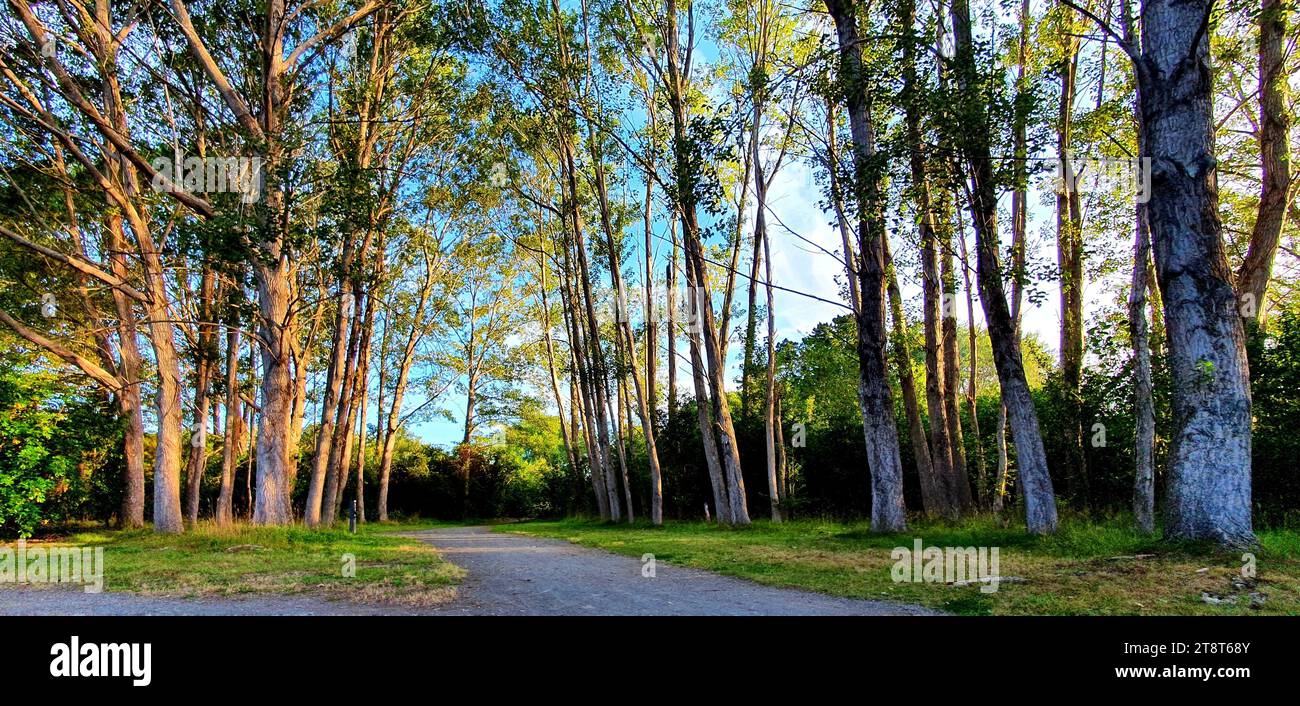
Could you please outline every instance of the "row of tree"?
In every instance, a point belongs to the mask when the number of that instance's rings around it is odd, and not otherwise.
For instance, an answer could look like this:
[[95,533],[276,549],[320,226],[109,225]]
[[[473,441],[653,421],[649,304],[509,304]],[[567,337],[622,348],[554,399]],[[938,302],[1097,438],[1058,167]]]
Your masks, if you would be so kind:
[[[10,246],[0,318],[22,341],[94,380],[124,419],[125,526],[144,524],[146,437],[152,441],[153,526],[174,533],[201,516],[203,479],[219,447],[219,488],[210,513],[219,524],[235,520],[237,464],[248,463],[242,505],[256,524],[332,524],[349,493],[364,510],[366,444],[375,448],[378,520],[386,520],[395,446],[405,427],[438,414],[451,390],[463,395],[462,495],[494,420],[509,419],[521,389],[539,393],[555,411],[574,495],[592,498],[602,519],[634,521],[641,489],[633,458],[646,459],[650,522],[663,522],[665,476],[659,437],[693,412],[717,520],[740,525],[751,521],[735,416],[763,422],[767,515],[780,522],[791,498],[777,354],[777,294],[821,299],[773,281],[779,233],[837,260],[856,338],[857,394],[876,531],[905,530],[904,448],[916,470],[923,512],[954,517],[1018,500],[1031,533],[1055,531],[1060,481],[1072,499],[1089,497],[1081,391],[1085,365],[1085,285],[1113,271],[1126,271],[1137,424],[1133,509],[1142,528],[1154,530],[1156,455],[1150,326],[1164,334],[1175,425],[1166,460],[1167,536],[1251,543],[1251,419],[1246,336],[1261,324],[1290,204],[1287,4],[1265,0],[1256,12],[1219,20],[1209,2],[1109,0],[977,12],[964,0],[918,8],[914,1],[827,0],[805,8],[758,0],[704,4],[631,0],[456,2],[236,3],[8,0],[1,71],[7,189],[0,231]],[[1054,483],[1022,347],[1022,310],[1047,280],[1060,283],[1059,382],[1066,396],[1063,464]],[[1253,106],[1254,140],[1225,151],[1261,174],[1241,244],[1224,237],[1217,135]],[[770,194],[791,164],[815,173],[838,248],[827,248],[784,224]],[[967,434],[978,442],[975,299],[987,329],[1000,397],[995,470],[967,450]],[[1081,152],[1149,163],[1149,200],[1084,192]],[[1064,177],[1053,190],[1055,266],[1043,267],[1029,227],[1038,155],[1048,152]],[[1257,91],[1209,58],[1241,56],[1243,37],[1257,38]],[[908,292],[900,268],[915,263],[924,365],[914,371]],[[730,341],[741,338],[739,394],[728,392]],[[1096,243],[1119,232],[1133,247],[1123,258]],[[1242,110],[1216,111],[1215,100],[1234,89]],[[999,229],[1002,194],[1010,193],[1010,238]],[[1095,109],[1079,109],[1089,78],[1095,78]],[[900,439],[895,398],[901,397],[907,440]],[[958,311],[968,322],[963,369]],[[1234,275],[1228,249],[1244,252]]]

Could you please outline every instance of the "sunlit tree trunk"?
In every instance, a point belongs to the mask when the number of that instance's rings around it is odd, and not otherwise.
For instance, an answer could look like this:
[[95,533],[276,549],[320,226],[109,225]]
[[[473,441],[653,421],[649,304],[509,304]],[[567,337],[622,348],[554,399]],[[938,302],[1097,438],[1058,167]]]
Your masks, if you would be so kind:
[[1151,192],[1148,208],[1157,278],[1163,299],[1175,427],[1169,454],[1165,536],[1172,539],[1204,539],[1231,545],[1254,544],[1251,513],[1251,400],[1243,328],[1223,246],[1218,208],[1209,44],[1206,27],[1212,0],[1148,0],[1142,7],[1142,51],[1137,63],[1143,140],[1141,153],[1152,159]]
[[212,316],[212,301],[215,275],[210,265],[205,265],[201,279],[199,316],[201,320],[198,329],[195,374],[196,381],[194,410],[186,472],[187,487],[186,508],[186,519],[192,526],[197,522],[199,509],[202,477],[207,464],[207,422],[210,415],[209,386],[211,377],[212,361],[215,356],[215,333],[210,323]]
[[988,138],[987,108],[978,85],[969,6],[966,0],[956,0],[951,7],[958,89],[958,106],[964,125],[961,148],[970,173],[971,211],[975,223],[977,272],[980,286],[980,294],[1001,385],[1001,392],[1016,445],[1022,486],[1024,490],[1027,527],[1032,534],[1054,533],[1057,525],[1055,499],[1035,409],[1024,372],[1019,343],[1004,291],[997,233],[997,203]]
[[[692,287],[691,305],[696,317],[690,324],[703,332],[693,338],[694,350],[702,349],[702,356],[707,365],[707,382],[712,415],[711,424],[726,487],[731,524],[750,524],[735,431],[725,389],[725,365],[711,298],[712,294],[697,215],[696,176],[691,172],[690,155],[681,152],[689,148],[687,104],[690,77],[683,72],[679,58],[681,51],[677,18],[678,8],[676,0],[667,0],[665,33],[667,40],[665,55],[667,67],[666,80],[667,98],[672,114],[675,151],[674,178],[677,186],[688,282]],[[702,434],[707,426],[701,416]],[[693,366],[701,374],[705,373],[697,366]]]
[[[340,279],[331,345],[331,352],[326,374],[323,403],[321,407],[320,421],[317,427],[312,469],[303,517],[309,528],[318,525],[321,521],[330,457],[333,450],[335,423],[342,391],[348,348],[346,341],[347,332],[352,321],[353,295],[350,283]],[[345,262],[349,260],[350,242],[345,241],[343,248]]]
[[[1060,174],[1056,198],[1057,256],[1060,277],[1060,294],[1061,318],[1059,351],[1063,390],[1065,397],[1063,428],[1065,470],[1068,494],[1077,502],[1086,505],[1088,501],[1088,479],[1083,450],[1081,385],[1083,358],[1083,296],[1084,280],[1083,219],[1079,192],[1075,184],[1075,167],[1071,152],[1073,125],[1073,105],[1076,92],[1079,42],[1075,36],[1061,38],[1065,46],[1065,55],[1058,71],[1060,90],[1057,124],[1057,146]],[[1073,33],[1072,14],[1065,16],[1065,31]]]
[[1246,255],[1236,275],[1237,288],[1241,302],[1239,311],[1248,329],[1260,321],[1266,303],[1264,299],[1280,237],[1291,190],[1290,157],[1290,140],[1291,118],[1287,110],[1286,100],[1288,76],[1285,67],[1284,44],[1288,28],[1288,14],[1294,6],[1279,0],[1261,0],[1259,17],[1258,60],[1260,114],[1257,133],[1262,174],[1260,200]]
[[[934,494],[937,489],[929,444],[921,417],[911,362],[911,354],[907,339],[908,327],[902,304],[902,297],[888,244],[887,237],[884,241],[886,268],[888,272],[887,285],[893,329],[893,343],[894,359],[904,403],[904,408],[908,423],[909,434],[922,491],[923,504],[928,512],[943,512],[944,504],[929,505],[926,501],[935,502]],[[929,493],[927,498],[927,484]]]
[[840,81],[844,91],[852,137],[854,184],[856,194],[859,265],[858,275],[862,304],[857,316],[857,353],[859,365],[859,394],[872,490],[871,529],[882,532],[903,531],[906,526],[900,453],[886,366],[885,281],[886,271],[883,175],[875,160],[875,135],[870,119],[870,101],[862,65],[862,49],[858,32],[855,0],[827,0],[826,5],[835,23],[838,41]]
[[943,401],[947,421],[952,473],[946,483],[950,502],[960,508],[957,490],[959,479],[968,478],[966,452],[959,403],[962,396],[959,345],[957,335],[958,289],[954,264],[956,253],[954,219],[961,216],[953,213],[952,203],[946,201],[942,210],[942,220],[937,218],[935,223],[940,252],[941,317],[940,328],[943,374],[942,379]]
[[238,329],[232,326],[226,331],[226,354],[225,377],[226,392],[221,474],[219,490],[215,513],[215,518],[218,525],[225,526],[233,522],[233,505],[234,479],[240,444],[240,433],[242,425],[242,414],[240,410],[238,371],[239,361],[240,334]]
[[[923,302],[924,349],[926,370],[925,387],[930,433],[929,473],[920,475],[922,503],[926,512],[949,516],[956,515],[957,507],[949,488],[954,474],[945,395],[944,360],[942,345],[942,292],[937,255],[937,242],[923,139],[920,95],[916,63],[915,0],[903,0],[899,7],[900,28],[903,52],[903,86],[901,95],[907,124],[906,135],[911,181],[909,194],[915,205],[919,239]],[[902,317],[901,303],[896,306],[896,318]]]

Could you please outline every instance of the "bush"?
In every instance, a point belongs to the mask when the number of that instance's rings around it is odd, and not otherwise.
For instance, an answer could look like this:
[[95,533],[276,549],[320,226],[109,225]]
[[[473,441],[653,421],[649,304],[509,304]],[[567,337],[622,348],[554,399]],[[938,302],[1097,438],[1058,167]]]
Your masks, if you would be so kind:
[[82,519],[109,520],[119,509],[122,491],[121,427],[101,397],[68,381],[67,377],[51,371],[34,371],[23,366],[16,356],[8,353],[0,366],[0,535],[27,537],[44,526]]

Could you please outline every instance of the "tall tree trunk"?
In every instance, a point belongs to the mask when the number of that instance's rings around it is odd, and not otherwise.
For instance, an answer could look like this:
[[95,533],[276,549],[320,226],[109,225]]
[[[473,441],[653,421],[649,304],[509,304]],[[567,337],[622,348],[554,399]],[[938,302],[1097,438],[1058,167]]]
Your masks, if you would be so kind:
[[[761,157],[761,137],[767,85],[767,56],[770,39],[769,16],[772,8],[761,2],[757,10],[756,44],[751,75],[752,117],[749,164],[753,177],[756,205],[754,242],[748,292],[748,302],[743,381],[749,382],[753,361],[756,332],[756,293],[760,262],[764,267],[766,298],[766,323],[767,329],[764,410],[766,465],[770,515],[773,522],[782,521],[776,438],[776,357],[774,297],[769,235],[766,218],[768,176]],[[748,413],[748,387],[742,384],[742,410]],[[738,219],[743,218],[743,197]],[[779,162],[773,166],[773,172],[779,168]]]
[[703,356],[708,365],[707,379],[711,404],[713,431],[725,480],[732,524],[750,524],[735,430],[725,389],[725,365],[711,298],[712,294],[701,237],[697,211],[697,177],[692,171],[693,156],[682,152],[689,149],[687,103],[690,79],[679,64],[680,48],[679,44],[676,0],[667,0],[666,34],[667,84],[668,102],[672,112],[675,153],[674,178],[677,186],[688,282],[693,286],[691,299],[694,311],[699,314],[692,325],[702,330]]
[[[905,107],[906,133],[911,180],[910,195],[915,204],[918,220],[923,299],[924,346],[926,371],[925,386],[930,429],[929,474],[921,475],[920,482],[925,512],[949,516],[955,515],[958,507],[950,488],[954,474],[945,395],[944,358],[941,345],[943,309],[943,301],[937,253],[937,239],[926,166],[927,158],[923,143],[922,124],[922,107],[916,63],[915,0],[903,0],[899,7],[900,32],[903,36],[903,91],[901,97]],[[900,302],[895,309],[895,318],[902,319],[902,310]],[[891,297],[899,297],[891,290]]]
[[[756,214],[747,295],[746,323],[741,372],[742,376],[741,391],[741,414],[749,418],[752,413],[752,371],[756,349],[757,323],[757,300],[759,276],[764,267],[764,244],[757,219],[762,219],[765,227],[765,193],[757,195]],[[761,189],[764,176],[758,163],[759,155],[759,139],[758,134],[761,128],[763,98],[755,93],[752,97],[752,129],[744,173],[746,190],[750,171],[754,173],[755,189]],[[742,195],[738,210],[738,222],[743,223],[745,200]],[[737,238],[741,237],[741,228],[737,227]]]
[[294,473],[293,451],[290,447],[293,406],[293,377],[291,363],[291,342],[296,334],[292,327],[293,263],[285,230],[288,216],[283,185],[278,182],[283,160],[281,117],[286,109],[287,93],[283,48],[285,8],[283,0],[270,0],[263,46],[266,58],[266,107],[263,113],[263,135],[268,139],[264,159],[266,188],[259,226],[261,233],[253,268],[258,294],[258,328],[262,342],[261,421],[257,442],[256,496],[252,519],[255,524],[280,525],[292,522],[289,491]]
[[196,380],[193,424],[186,470],[187,489],[186,508],[186,519],[192,525],[197,523],[203,474],[207,464],[207,437],[208,419],[210,415],[209,392],[212,364],[215,354],[215,332],[210,324],[213,314],[212,304],[215,276],[210,264],[205,263],[201,277],[199,317],[201,321],[198,327],[195,373]]
[[678,304],[676,300],[678,281],[678,240],[676,232],[677,215],[673,211],[669,217],[669,228],[672,246],[670,252],[669,261],[666,266],[666,328],[667,394],[667,412],[670,423],[675,414],[678,403],[677,380],[677,323],[676,319]]
[[[144,435],[141,369],[141,353],[138,336],[138,321],[133,303],[121,292],[114,288],[113,296],[118,322],[119,375],[127,383],[118,393],[119,412],[125,420],[124,441],[124,459],[126,467],[126,479],[121,522],[126,529],[144,526],[145,484],[143,439]],[[130,276],[121,235],[121,216],[111,212],[106,229],[110,243],[109,263],[111,272],[121,280]]]
[[[538,292],[543,320],[543,332],[548,375],[551,389],[556,407],[558,421],[570,474],[575,474],[578,470],[578,456],[575,436],[565,418],[564,403],[560,387],[555,357],[555,351],[548,295],[549,285],[547,280],[546,253],[539,253],[538,262],[540,277],[540,285]],[[385,484],[387,480],[383,477],[381,464],[381,502],[386,496]],[[574,415],[578,414],[577,404],[570,404],[570,414]]]
[[585,328],[588,370],[591,407],[594,413],[595,436],[600,454],[599,467],[604,474],[605,493],[608,499],[609,519],[617,523],[622,517],[609,432],[610,427],[608,389],[609,375],[601,352],[600,331],[592,290],[592,279],[581,217],[576,163],[572,142],[567,134],[561,133],[559,142],[567,189],[566,207],[572,226],[573,248],[578,266],[576,288],[580,307],[578,316]]
[[968,0],[955,0],[951,7],[956,52],[954,65],[958,78],[958,107],[966,124],[959,141],[970,173],[971,210],[975,225],[977,265],[981,302],[983,306],[1001,386],[1001,391],[1016,445],[1022,485],[1024,489],[1027,527],[1032,534],[1054,533],[1057,525],[1055,499],[1039,429],[1038,420],[1024,372],[1019,344],[1003,287],[997,230],[997,203],[988,138],[987,109],[980,92]]
[[1209,46],[1205,28],[1212,0],[1150,0],[1142,6],[1142,53],[1138,66],[1144,144],[1141,153],[1152,159],[1151,194],[1148,209],[1159,286],[1163,297],[1169,363],[1173,381],[1172,405],[1176,428],[1170,446],[1165,535],[1172,539],[1206,539],[1234,546],[1254,543],[1251,513],[1251,399],[1243,330],[1220,233]]
[[[707,385],[698,320],[698,313],[693,311],[688,326],[687,336],[691,359],[691,376],[694,387],[695,402],[702,443],[713,496],[715,512],[720,523],[730,524],[734,522],[727,479],[723,472],[721,459],[712,421],[711,406]],[[686,279],[689,303],[694,300],[694,276],[691,270],[686,269]]]
[[[766,370],[764,415],[765,421],[766,464],[771,518],[773,522],[782,522],[781,504],[782,500],[778,474],[776,396],[776,363],[774,294],[769,235],[766,225],[766,179],[758,148],[758,134],[761,112],[760,103],[756,100],[754,112],[754,125],[755,133],[753,155],[757,209],[755,236],[762,244],[762,259],[765,267],[767,319]],[[753,286],[756,278],[751,277],[751,310],[753,306]],[[755,258],[759,257],[756,246]]]
[[[1134,392],[1135,438],[1134,445],[1135,465],[1132,506],[1136,524],[1141,532],[1149,535],[1155,532],[1155,470],[1154,447],[1155,427],[1149,327],[1147,319],[1148,293],[1150,285],[1151,250],[1147,203],[1135,203],[1134,254],[1133,267],[1128,305],[1130,339],[1134,358]],[[1136,43],[1136,34],[1129,0],[1121,0],[1122,27],[1125,41],[1131,44]],[[1134,120],[1139,147],[1144,143],[1139,98],[1134,105]]]
[[337,517],[337,509],[341,500],[343,474],[340,470],[349,456],[351,448],[350,442],[353,418],[352,414],[355,389],[355,379],[360,351],[363,324],[370,305],[369,298],[360,289],[355,279],[348,286],[357,311],[350,323],[339,398],[337,406],[334,410],[333,438],[329,445],[330,451],[326,459],[324,488],[320,522],[328,525],[333,524]]
[[885,285],[885,237],[883,175],[876,163],[874,129],[870,121],[870,97],[866,88],[856,16],[856,0],[826,0],[826,5],[835,23],[838,42],[841,84],[844,88],[853,146],[853,161],[858,225],[859,277],[862,305],[857,317],[857,352],[859,364],[859,403],[863,413],[863,427],[872,487],[872,530],[880,532],[902,532],[906,526],[900,453],[886,366]]
[[[1057,238],[1057,255],[1060,274],[1060,294],[1061,318],[1059,350],[1065,404],[1063,424],[1065,474],[1068,493],[1076,503],[1088,505],[1088,481],[1083,448],[1081,382],[1083,358],[1083,271],[1082,213],[1071,151],[1073,126],[1073,105],[1077,87],[1078,39],[1072,35],[1063,38],[1066,54],[1059,70],[1060,94],[1057,127],[1057,142],[1060,176],[1056,198]],[[1073,15],[1065,16],[1067,32],[1074,28]]]
[[186,465],[186,520],[193,526],[198,519],[202,478],[207,462],[207,420],[210,415],[210,407],[208,395],[209,362],[203,361],[196,368],[197,383],[195,397],[194,423],[191,430],[190,447]]
[[[184,527],[180,501],[181,433],[183,417],[179,360],[175,346],[173,328],[168,319],[167,306],[163,304],[150,304],[148,313],[159,380],[156,403],[158,419],[157,424],[154,476],[154,528],[156,532],[181,533]],[[166,302],[162,280],[162,268],[157,255],[148,255],[144,259],[153,261],[149,267],[155,273],[149,278],[157,280],[152,296],[155,302]],[[142,250],[153,246],[142,243]]]
[[[326,372],[325,395],[316,437],[312,468],[304,512],[304,522],[311,528],[321,523],[321,513],[334,437],[335,424],[341,396],[348,350],[347,333],[352,320],[353,294],[350,284],[341,278],[339,284],[339,294],[332,338],[330,361]],[[344,259],[349,261],[350,243],[344,242]]]
[[[976,480],[976,488],[982,492],[984,486],[985,470],[983,445],[979,427],[977,400],[977,338],[975,330],[973,298],[974,289],[971,285],[969,270],[965,263],[969,261],[966,245],[965,230],[959,225],[958,231],[963,267],[963,281],[967,311],[967,329],[969,350],[966,397],[967,410],[970,421],[970,431],[975,448],[974,463],[967,463],[968,470],[972,467]],[[974,505],[968,476],[964,475],[957,478],[957,496],[963,508],[969,509]],[[1016,327],[1016,337],[1018,341],[1019,333]]]
[[1136,209],[1134,257],[1134,266],[1129,301],[1130,335],[1134,356],[1135,476],[1132,506],[1138,528],[1146,534],[1154,533],[1155,477],[1154,448],[1155,424],[1152,395],[1153,388],[1149,344],[1149,334],[1146,315],[1150,245],[1147,220],[1146,204],[1137,204]]
[[[1029,59],[1030,26],[1031,12],[1028,0],[1022,0],[1018,17],[1020,34],[1018,38],[1016,86],[1017,106],[1013,125],[1014,177],[1015,185],[1011,204],[1012,225],[1013,291],[1011,307],[1017,338],[1020,332],[1021,308],[1025,276],[1028,184],[1027,155],[1028,94],[1027,66]],[[1009,466],[1007,443],[1007,413],[1005,405],[1000,405],[996,432],[997,466],[992,493],[991,507],[995,513],[1001,513],[1004,503]]]
[[951,203],[945,203],[942,212],[945,218],[936,221],[936,228],[940,235],[938,242],[942,243],[940,257],[940,283],[942,288],[941,321],[941,337],[943,375],[942,382],[943,400],[948,427],[948,434],[952,472],[948,482],[950,501],[960,509],[961,505],[957,492],[960,479],[968,478],[965,444],[959,407],[961,373],[957,326],[958,294],[954,263],[956,249],[954,245],[954,218],[960,218],[960,213],[954,214]]
[[645,356],[645,392],[651,414],[657,409],[657,354],[658,328],[657,315],[654,306],[654,252],[652,246],[653,229],[652,213],[653,179],[646,178],[644,237],[644,261],[643,270],[645,294],[644,310],[645,332],[644,346]]
[[[657,449],[653,415],[653,402],[637,368],[637,351],[627,305],[627,294],[621,270],[621,263],[608,198],[603,158],[598,147],[598,137],[593,133],[588,137],[592,148],[594,180],[612,281],[618,304],[618,319],[615,323],[616,335],[622,341],[615,348],[625,350],[628,371],[632,378],[645,440],[651,487],[651,522],[657,526],[662,524],[663,497],[662,492],[662,475]],[[620,438],[620,458],[625,486],[628,522],[633,523],[632,490],[627,485],[627,474],[623,443]],[[653,348],[653,338],[647,340],[648,348]],[[624,388],[624,382],[620,380],[619,386],[620,394]]]
[[[258,294],[258,329],[262,342],[261,417],[260,432],[257,436],[256,499],[252,517],[254,524],[271,525],[287,524],[293,520],[288,491],[293,473],[291,449],[288,444],[292,425],[293,389],[290,342],[294,333],[290,327],[292,291],[292,267],[282,228],[285,207],[284,195],[271,177],[266,202],[267,217],[261,225],[265,240],[259,244],[259,256],[255,258],[254,271]],[[274,174],[279,168],[280,159],[277,151],[272,151],[267,163],[267,174]],[[268,113],[268,122],[280,109],[278,97]],[[274,85],[267,93],[278,96],[284,89]],[[282,48],[277,40],[271,50],[278,56]],[[274,23],[282,14],[283,7],[269,22]],[[272,7],[281,4],[273,0]]]
[[613,401],[616,407],[612,416],[615,419],[618,457],[626,510],[626,522],[632,525],[635,521],[632,492],[628,470],[626,449],[627,441],[630,437],[630,415],[624,414],[630,410],[626,402],[627,389],[624,379],[620,377],[616,382],[615,397]]
[[782,402],[782,393],[779,384],[776,389],[775,400],[775,418],[776,448],[780,481],[780,494],[787,507],[783,513],[787,519],[792,511],[788,508],[791,496],[788,467],[785,450],[785,443],[783,431],[784,420]]
[[[401,421],[401,410],[409,379],[410,371],[415,358],[415,349],[423,334],[422,328],[426,309],[434,283],[434,273],[427,249],[424,254],[426,270],[425,279],[413,312],[412,325],[403,348],[398,367],[397,376],[388,413],[381,423],[377,418],[377,426],[382,425],[383,430],[378,475],[377,517],[379,522],[387,522],[389,485],[398,432]],[[563,414],[561,409],[561,431],[565,433],[566,452],[569,449],[569,438],[563,420]],[[548,317],[546,329],[548,345],[548,355],[552,355],[550,344],[550,328]],[[548,359],[552,366],[552,381],[554,385],[553,357]],[[543,299],[543,306],[549,318],[549,311]],[[382,398],[378,413],[383,415]],[[381,353],[381,368],[386,367]],[[381,381],[380,392],[382,397],[384,387]],[[547,285],[543,274],[543,289]]]
[[1260,200],[1246,255],[1237,273],[1236,280],[1240,302],[1239,311],[1248,331],[1260,321],[1265,305],[1264,298],[1279,243],[1291,186],[1289,137],[1291,123],[1285,100],[1288,78],[1284,62],[1284,43],[1287,32],[1289,7],[1281,0],[1262,0],[1259,21],[1258,58],[1260,115],[1257,134],[1262,175]]
[[[587,448],[592,487],[596,497],[598,511],[602,521],[610,521],[612,517],[607,486],[607,473],[605,469],[608,459],[604,449],[600,445],[595,429],[597,424],[592,378],[587,351],[586,328],[580,320],[582,316],[573,282],[574,274],[570,243],[566,242],[564,248],[564,267],[561,277],[561,292],[565,320],[569,328],[570,348],[572,356],[572,364],[578,383],[577,391],[583,418],[582,430]],[[576,224],[578,215],[570,214]],[[575,405],[575,419],[579,407]]]
[[897,275],[886,238],[884,242],[886,267],[888,272],[887,286],[893,325],[893,351],[907,418],[910,438],[921,488],[923,505],[928,513],[951,513],[952,505],[937,499],[941,491],[931,458],[929,444],[921,417],[912,367],[910,350],[907,339],[908,326],[904,313]]
[[240,337],[239,330],[231,325],[226,331],[226,357],[225,380],[226,389],[225,408],[225,423],[222,453],[222,467],[219,491],[215,514],[216,523],[221,527],[233,523],[233,498],[235,474],[239,451],[242,422],[242,414],[239,409],[240,402],[238,376]]
[[[356,411],[357,421],[357,442],[358,452],[356,472],[357,485],[353,495],[358,504],[358,519],[364,523],[364,475],[366,436],[366,422],[368,398],[369,380],[375,324],[375,296],[372,292],[367,298],[367,308],[356,378],[354,395],[359,398]],[[380,244],[376,252],[380,259],[376,281],[382,276],[382,256],[384,249],[381,238]],[[350,456],[345,454],[340,471],[346,477],[350,468]],[[341,490],[337,497],[341,505],[343,494]]]
[[367,381],[369,365],[369,355],[363,362],[363,368],[359,379],[360,395],[361,393],[357,426],[358,450],[355,472],[355,488],[353,496],[357,505],[357,520],[361,523],[365,522],[364,472],[366,463],[366,453],[367,427],[366,423],[368,400],[368,386]]

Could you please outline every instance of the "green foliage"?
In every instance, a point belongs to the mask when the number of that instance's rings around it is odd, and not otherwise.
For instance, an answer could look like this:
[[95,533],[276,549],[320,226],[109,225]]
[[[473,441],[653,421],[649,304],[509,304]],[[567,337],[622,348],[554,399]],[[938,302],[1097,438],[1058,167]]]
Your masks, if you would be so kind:
[[1263,524],[1293,527],[1300,525],[1300,477],[1296,473],[1296,461],[1300,456],[1300,392],[1300,299],[1273,314],[1266,332],[1249,340],[1252,387],[1252,408],[1255,422],[1252,447],[1253,491],[1256,512]]
[[558,516],[573,511],[573,490],[556,418],[545,414],[535,402],[522,408],[520,421],[506,429],[504,446],[482,443],[462,444],[450,453],[436,447],[422,445],[412,439],[399,442],[390,489],[390,512],[396,515],[415,515],[445,519]]
[[30,369],[21,356],[8,352],[0,363],[0,535],[30,536],[43,525],[92,516],[106,520],[120,497],[120,429],[101,401],[85,395],[94,393],[73,383],[64,376],[49,369]]

